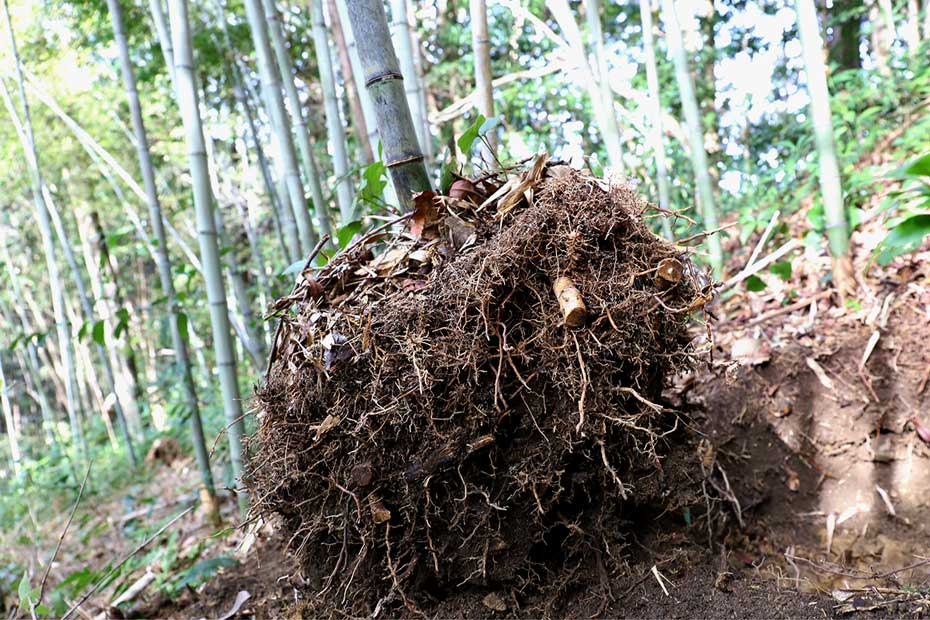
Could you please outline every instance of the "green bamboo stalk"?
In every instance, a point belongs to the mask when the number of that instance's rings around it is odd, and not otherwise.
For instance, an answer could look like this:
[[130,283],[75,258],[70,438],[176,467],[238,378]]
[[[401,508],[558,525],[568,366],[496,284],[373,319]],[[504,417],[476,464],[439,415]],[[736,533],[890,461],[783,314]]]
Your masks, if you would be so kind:
[[[365,83],[365,76],[360,59],[357,45],[346,6],[346,0],[335,0],[339,19],[344,26],[343,30],[345,37],[347,50],[352,68],[352,77],[355,82],[361,105],[368,134],[368,139],[372,146],[373,152],[377,156],[381,151],[381,141],[377,123],[377,117],[371,95]],[[385,188],[385,203],[391,207],[397,207],[399,204],[393,184],[388,183]]]
[[403,81],[408,105],[421,149],[425,150],[425,145],[429,138],[424,132],[427,126],[426,113],[420,91],[422,87],[419,80],[414,57],[415,51],[409,25],[407,0],[390,0],[392,37],[399,63],[400,72],[403,76]]
[[[643,38],[644,56],[650,107],[651,127],[650,133],[656,171],[659,207],[667,212],[671,210],[670,193],[666,160],[662,117],[663,115],[658,78],[653,29],[652,7],[649,0],[639,0],[639,5]],[[669,217],[662,217],[663,233],[667,239],[671,239],[673,235]]]
[[[20,60],[10,17],[7,0],[2,1],[15,66],[27,137],[24,148],[29,166],[34,201],[47,264],[52,301],[66,389],[66,406],[74,445],[79,454],[86,455],[86,447],[80,426],[76,401],[77,385],[71,329],[65,309],[64,294],[56,259],[56,255],[49,214],[42,193],[44,182],[41,171],[24,84]],[[0,90],[12,121],[16,116],[15,107],[3,79],[0,77]]]
[[622,145],[622,141],[613,101],[613,94],[610,86],[609,67],[607,60],[607,52],[601,22],[601,0],[585,0],[585,9],[589,38],[592,46],[597,76],[597,87],[604,113],[604,119],[607,124],[607,132],[612,136],[616,136],[618,153],[616,157],[618,161],[614,163],[614,172],[621,175],[624,171]]
[[[119,0],[108,0],[114,34],[120,54],[121,72],[127,95],[137,150],[137,154],[145,188],[150,222],[157,243],[154,249],[154,259],[157,266],[163,293],[167,300],[167,309],[174,353],[181,372],[183,388],[191,426],[191,436],[196,458],[200,470],[202,489],[207,494],[206,500],[215,506],[215,487],[203,431],[199,402],[194,381],[187,341],[180,328],[181,312],[173,282],[171,263],[160,202],[157,192],[154,170],[136,82],[135,74],[130,57],[121,6]],[[160,5],[161,0],[151,0]]]
[[[32,376],[37,400],[42,416],[44,430],[47,442],[51,445],[55,440],[54,432],[55,428],[54,417],[43,386],[40,370],[42,366],[34,339],[28,337],[25,342],[26,347],[25,366]],[[16,268],[14,267],[7,242],[6,226],[10,224],[6,220],[0,223],[0,256],[5,264],[13,300],[24,299]],[[29,335],[36,332],[27,314],[23,309],[20,303],[10,304],[23,330],[24,334]],[[8,323],[13,326],[13,321],[8,318]]]
[[[796,0],[795,4],[810,101],[811,114],[819,160],[819,176],[823,200],[826,231],[831,254],[836,259],[848,256],[849,233],[846,221],[842,186],[835,148],[829,91],[826,78],[826,68],[823,58],[823,45],[815,7],[812,0]],[[834,278],[839,277],[835,269]]]
[[333,167],[336,178],[336,191],[342,226],[354,220],[352,180],[349,175],[349,168],[346,150],[345,134],[336,93],[336,87],[323,10],[323,0],[309,0],[310,5],[313,37],[320,80],[320,84],[323,95],[327,130],[332,155]]
[[[217,370],[220,381],[228,434],[232,472],[236,485],[241,485],[242,461],[242,439],[244,428],[235,356],[231,336],[225,287],[222,276],[214,219],[214,202],[208,173],[204,135],[201,121],[189,22],[187,0],[169,0],[169,13],[174,51],[178,101],[186,136],[196,215],[198,236],[210,310]],[[248,499],[240,487],[238,495],[241,508],[246,509]]]
[[301,102],[294,79],[295,72],[281,24],[280,14],[273,0],[263,0],[263,6],[268,23],[268,28],[278,69],[281,76],[285,95],[290,111],[290,115],[304,174],[310,188],[310,193],[316,215],[323,233],[332,235],[332,228],[330,220],[329,206],[324,197],[320,169],[312,148],[304,112],[304,106]]
[[367,165],[374,161],[374,152],[369,137],[367,122],[354,76],[354,70],[348,47],[345,30],[343,26],[344,22],[340,15],[340,10],[337,6],[337,0],[326,0],[326,7],[332,32],[334,46],[337,52],[342,80],[350,110],[351,124],[357,135],[359,143],[359,154],[361,162]]
[[[681,30],[673,0],[662,0],[662,17],[666,24],[666,33],[668,45],[673,61],[684,114],[689,134],[691,162],[699,197],[705,230],[714,230],[718,228],[718,221],[707,154],[704,145],[704,140],[698,104],[683,42]],[[718,234],[710,234],[706,240],[709,251],[709,260],[718,278],[722,275],[723,259],[720,240]]]
[[14,422],[11,404],[8,396],[8,392],[11,388],[7,383],[3,365],[2,352],[0,352],[0,409],[2,409],[10,451],[12,466],[15,476],[19,478],[21,471],[21,455],[18,437],[18,430]]
[[299,235],[299,246],[291,249],[291,256],[307,255],[315,245],[318,237],[313,225],[305,199],[292,138],[290,126],[282,95],[282,84],[273,57],[269,40],[267,16],[259,0],[245,0],[244,3],[255,49],[262,86],[262,93],[272,126],[272,134],[277,143],[279,175],[286,187],[293,214],[282,220],[289,245],[293,243],[293,234],[290,223],[295,220]]
[[345,0],[354,36],[357,43],[362,71],[367,89],[373,103],[383,146],[385,162],[401,206],[406,210],[413,209],[413,193],[430,190],[431,185],[417,137],[404,89],[402,76],[392,44],[384,8],[379,0]]
[[[490,40],[488,26],[486,0],[471,0],[470,9],[473,51],[475,68],[475,87],[478,111],[487,118],[494,116],[494,106],[490,49]],[[489,164],[493,163],[497,145],[497,134],[493,132],[487,136],[489,152],[483,153],[483,159]]]
[[587,59],[587,55],[581,33],[567,0],[548,0],[547,6],[558,24],[572,55],[573,60],[578,61],[584,87],[590,99],[594,116],[606,150],[608,163],[612,170],[619,171],[623,170],[622,157],[622,142],[616,120],[611,96],[609,108],[605,103],[603,94],[599,87],[600,82]]

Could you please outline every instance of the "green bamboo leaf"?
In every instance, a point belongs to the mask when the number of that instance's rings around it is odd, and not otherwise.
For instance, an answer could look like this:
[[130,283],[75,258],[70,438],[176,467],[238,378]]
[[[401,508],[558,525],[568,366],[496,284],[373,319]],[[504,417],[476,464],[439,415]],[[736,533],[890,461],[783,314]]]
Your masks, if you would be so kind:
[[177,312],[177,326],[182,338],[186,341],[188,338],[188,318],[185,312]]
[[754,275],[747,277],[745,283],[745,287],[748,291],[753,292],[759,292],[767,288],[765,282],[758,277]]
[[347,224],[339,229],[337,233],[337,239],[340,249],[344,249],[351,241],[354,236],[361,230],[362,224],[361,220],[356,220]]
[[92,336],[95,343],[102,346],[105,346],[105,324],[103,320],[97,320],[93,325],[92,332]]
[[881,265],[886,265],[898,256],[916,250],[930,232],[930,214],[919,214],[907,218],[893,228],[879,246],[880,253],[877,259]]
[[769,267],[769,271],[780,278],[781,280],[786,281],[790,280],[792,273],[792,265],[790,261],[782,261],[774,264]]
[[457,144],[461,152],[465,154],[469,153],[475,141],[479,137],[481,129],[487,119],[479,113],[475,121],[457,140]]
[[905,170],[905,174],[916,176],[930,176],[930,152],[911,163]]

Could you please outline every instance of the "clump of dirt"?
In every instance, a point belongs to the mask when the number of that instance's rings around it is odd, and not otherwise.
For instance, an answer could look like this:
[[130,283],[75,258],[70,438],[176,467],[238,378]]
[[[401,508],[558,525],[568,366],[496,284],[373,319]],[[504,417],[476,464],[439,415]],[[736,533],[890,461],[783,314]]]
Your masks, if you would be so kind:
[[[679,415],[659,403],[666,378],[693,365],[687,318],[709,301],[709,283],[679,248],[653,235],[642,219],[648,205],[632,191],[540,158],[520,175],[457,181],[450,196],[420,195],[405,231],[369,235],[318,270],[306,269],[296,291],[276,304],[282,312],[266,383],[258,389],[259,429],[249,444],[248,480],[257,514],[280,514],[305,573],[325,609],[368,615],[403,604],[411,611],[435,603],[458,587],[505,588],[513,598],[540,592],[554,599],[586,577],[617,570],[631,521],[695,503],[693,487],[676,488],[666,480],[661,459],[680,424]],[[382,251],[373,259],[372,243]]]

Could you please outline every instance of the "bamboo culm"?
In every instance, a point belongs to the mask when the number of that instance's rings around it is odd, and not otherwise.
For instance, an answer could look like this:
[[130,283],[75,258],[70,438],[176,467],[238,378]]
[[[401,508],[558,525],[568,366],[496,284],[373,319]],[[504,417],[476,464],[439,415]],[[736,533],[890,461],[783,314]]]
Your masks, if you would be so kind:
[[810,101],[811,114],[819,158],[819,176],[823,200],[826,229],[831,255],[837,257],[847,254],[849,237],[844,209],[842,187],[835,149],[829,90],[826,79],[826,68],[823,58],[823,46],[815,7],[812,0],[796,0],[796,9]]
[[[679,88],[682,106],[689,134],[691,163],[697,186],[704,227],[708,231],[718,229],[718,221],[708,160],[705,148],[699,108],[684,46],[679,22],[673,0],[662,0],[662,15],[666,25],[666,34],[675,69],[676,78]],[[718,277],[722,274],[723,258],[719,235],[713,234],[708,236],[706,241],[709,252],[709,261]]]
[[345,0],[354,36],[358,46],[360,61],[367,88],[373,103],[383,146],[385,163],[401,205],[405,210],[412,210],[414,193],[431,189],[431,184],[420,149],[403,85],[403,80],[393,48],[384,8],[379,0]]
[[[200,247],[208,298],[217,370],[220,382],[230,450],[230,458],[234,484],[239,485],[242,469],[242,439],[244,428],[234,349],[232,343],[225,288],[222,276],[213,212],[214,202],[208,174],[204,136],[199,110],[199,96],[197,90],[187,4],[187,0],[170,0],[169,13],[174,51],[178,101],[186,136],[196,215],[198,240]],[[247,498],[243,490],[239,489],[238,497],[241,509],[247,507]]]
[[342,226],[351,222],[354,218],[352,178],[351,180],[346,149],[345,134],[336,93],[336,86],[323,9],[323,0],[309,0],[310,4],[313,37],[324,104],[327,130],[332,158],[334,174],[336,178],[336,191]]
[[[487,13],[486,0],[471,0],[470,6],[471,24],[475,70],[475,88],[478,104],[478,111],[487,118],[494,116],[494,107],[489,35]],[[492,132],[487,137],[489,152],[485,152],[482,156],[487,164],[492,164],[497,148],[497,134]]]
[[311,197],[321,232],[333,236],[328,204],[324,198],[320,168],[313,151],[302,104],[295,84],[293,63],[282,30],[279,13],[273,0],[263,0],[274,52],[280,74],[282,78],[284,93],[290,108],[290,114],[305,176],[309,185]]
[[293,244],[292,224],[295,220],[300,244],[290,250],[290,254],[294,262],[301,256],[308,254],[315,245],[318,237],[308,210],[302,185],[292,138],[290,126],[283,100],[281,79],[273,59],[269,39],[267,17],[260,0],[245,0],[245,7],[255,49],[266,109],[271,121],[272,134],[277,144],[279,176],[286,188],[293,214],[286,214],[282,221],[289,244]]
[[[658,78],[653,29],[652,7],[649,0],[639,0],[639,5],[643,37],[643,41],[648,92],[651,111],[651,129],[650,134],[656,169],[656,181],[658,192],[659,207],[667,212],[671,210],[670,192],[665,154],[661,99]],[[666,239],[671,239],[673,234],[669,217],[663,217],[662,222],[663,232]]]
[[[74,445],[79,454],[86,456],[86,448],[78,417],[77,396],[77,382],[71,329],[65,309],[64,294],[55,254],[55,249],[49,214],[42,194],[43,180],[37,152],[18,51],[16,45],[7,0],[2,0],[3,7],[10,40],[27,134],[26,144],[23,145],[29,165],[34,202],[46,259],[54,315],[64,377],[66,396],[66,406]],[[11,119],[15,119],[15,107],[4,82],[0,78],[0,92],[9,110]]]
[[[215,488],[203,431],[199,402],[193,377],[188,345],[180,327],[180,308],[174,286],[171,265],[161,207],[156,188],[155,175],[134,72],[129,55],[122,10],[119,0],[108,0],[115,40],[120,53],[121,71],[127,94],[139,163],[146,195],[150,222],[157,244],[154,249],[153,255],[158,271],[163,293],[167,300],[167,307],[173,350],[181,373],[182,385],[189,414],[192,442],[201,477],[203,488],[211,501],[215,501]],[[163,39],[170,41],[167,31]],[[162,18],[161,28],[167,29]],[[160,4],[161,0],[151,0]],[[174,74],[172,66],[169,71]]]

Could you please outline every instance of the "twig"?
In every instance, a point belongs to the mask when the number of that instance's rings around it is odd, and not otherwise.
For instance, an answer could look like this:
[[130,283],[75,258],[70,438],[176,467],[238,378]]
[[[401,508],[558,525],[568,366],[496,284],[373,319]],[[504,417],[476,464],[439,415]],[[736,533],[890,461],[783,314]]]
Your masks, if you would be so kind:
[[776,210],[763,232],[761,237],[750,256],[750,257],[745,267],[751,266],[756,260],[763,247],[764,247],[776,224],[780,215],[780,211]]
[[93,461],[89,461],[88,465],[75,502],[72,507],[67,521],[59,536],[55,549],[48,563],[40,585],[39,592],[36,603],[37,607],[41,602],[43,597],[46,584],[52,566],[59,552],[65,536],[73,520],[77,508],[82,498],[89,475]]
[[[278,347],[278,343],[284,317],[280,318],[276,327],[271,350],[269,354],[269,360],[266,368],[265,377],[266,383],[277,356]],[[314,259],[319,253],[330,238],[330,234],[324,234],[310,253],[301,272],[301,274],[308,268]],[[295,293],[300,284],[302,278],[298,277],[292,289],[291,296]]]
[[702,239],[736,226],[739,222],[733,222],[709,231],[703,231],[694,235],[676,241],[675,244],[679,246],[685,245],[693,241]]
[[762,314],[747,323],[747,327],[752,327],[767,321],[778,316],[784,315],[806,307],[820,300],[830,296],[835,292],[834,289],[828,289],[802,299],[792,304]]
[[172,519],[144,541],[114,567],[88,592],[81,597],[61,618],[61,620],[66,620],[85,602],[101,588],[103,584],[107,583],[109,578],[114,574],[134,556],[162,534],[167,529],[184,516],[193,510],[194,506],[193,504]]
[[772,253],[754,263],[748,265],[737,274],[728,280],[718,285],[718,291],[721,293],[730,289],[749,277],[757,273],[786,254],[803,246],[797,239],[791,239]]

